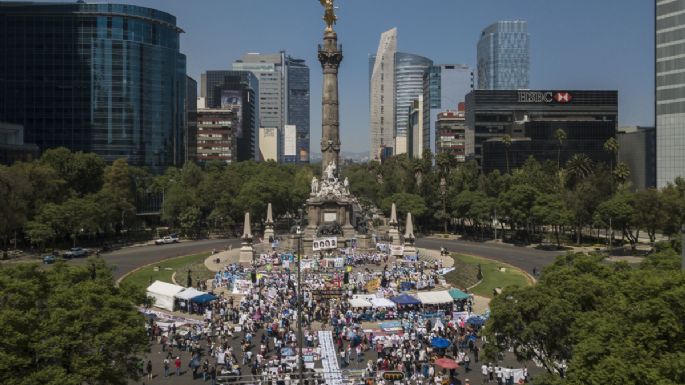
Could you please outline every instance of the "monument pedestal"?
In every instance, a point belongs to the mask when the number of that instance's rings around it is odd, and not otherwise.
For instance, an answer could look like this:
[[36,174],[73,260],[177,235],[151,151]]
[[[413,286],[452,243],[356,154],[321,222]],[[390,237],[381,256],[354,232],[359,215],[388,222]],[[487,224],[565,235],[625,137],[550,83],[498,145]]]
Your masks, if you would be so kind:
[[392,245],[398,246],[402,244],[401,243],[399,231],[397,228],[392,228],[388,230],[388,235],[391,239]]
[[275,239],[275,233],[273,227],[267,225],[266,230],[265,228],[263,239],[263,243],[271,244],[270,243],[270,239]]
[[239,258],[239,263],[242,264],[246,264],[250,265],[253,263],[254,257],[254,250],[252,246],[244,243],[241,247],[240,249]]

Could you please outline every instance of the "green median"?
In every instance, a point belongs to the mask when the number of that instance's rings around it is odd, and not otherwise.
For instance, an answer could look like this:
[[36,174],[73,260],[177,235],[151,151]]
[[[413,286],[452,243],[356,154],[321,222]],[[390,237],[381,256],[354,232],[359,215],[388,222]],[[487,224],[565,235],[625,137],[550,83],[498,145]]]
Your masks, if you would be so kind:
[[[445,277],[447,282],[455,286],[463,289],[475,285],[469,291],[477,295],[492,298],[494,288],[505,288],[509,286],[526,286],[531,285],[531,281],[525,273],[520,270],[509,265],[503,264],[497,261],[487,259],[473,256],[458,254],[452,254],[455,270],[449,273]],[[478,281],[478,265],[481,264],[482,280]]]
[[121,284],[126,285],[134,285],[144,287],[157,280],[165,282],[172,283],[172,276],[176,272],[176,280],[178,284],[185,286],[187,282],[188,271],[190,268],[194,286],[197,279],[206,280],[214,277],[214,273],[208,270],[204,264],[205,259],[212,254],[210,253],[197,254],[168,259],[152,265],[144,267],[130,274],[123,279]]

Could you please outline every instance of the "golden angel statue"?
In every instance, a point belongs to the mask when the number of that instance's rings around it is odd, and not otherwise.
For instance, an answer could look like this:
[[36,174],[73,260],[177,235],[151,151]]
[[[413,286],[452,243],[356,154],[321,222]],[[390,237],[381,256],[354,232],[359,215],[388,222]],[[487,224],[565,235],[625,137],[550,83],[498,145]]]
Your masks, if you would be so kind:
[[337,17],[335,14],[334,0],[320,0],[321,5],[325,8],[325,12],[323,18],[327,25],[326,31],[333,31],[333,25],[337,22]]

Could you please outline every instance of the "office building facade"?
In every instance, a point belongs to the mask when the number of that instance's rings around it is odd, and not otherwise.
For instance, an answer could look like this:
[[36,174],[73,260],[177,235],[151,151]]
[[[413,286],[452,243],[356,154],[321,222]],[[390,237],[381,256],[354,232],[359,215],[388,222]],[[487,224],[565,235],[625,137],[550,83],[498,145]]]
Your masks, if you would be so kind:
[[427,91],[424,95],[424,100],[430,100],[429,118],[426,119],[426,126],[430,125],[430,129],[427,131],[430,137],[425,143],[430,146],[433,153],[437,153],[437,146],[438,139],[436,123],[439,112],[454,111],[457,109],[459,104],[465,102],[465,96],[474,89],[474,73],[472,68],[467,65],[459,64],[442,64],[433,66],[430,70]]
[[132,165],[149,167],[159,172],[172,165],[180,166],[184,162],[183,145],[186,83],[185,58],[179,51],[179,36],[183,31],[178,27],[174,16],[154,9],[130,5],[110,4],[13,2],[0,4],[0,120],[25,126],[25,141],[38,145],[41,150],[63,146],[75,151],[95,152],[108,161],[123,157]]
[[[292,58],[283,51],[275,54],[248,53],[233,63],[233,70],[250,71],[256,76],[259,82],[259,127],[278,128],[278,161],[292,163],[308,163],[310,158],[310,82],[309,69],[304,60]],[[286,125],[295,125],[297,135],[295,155],[291,153],[286,155],[284,150]]]
[[382,33],[376,55],[369,56],[369,69],[370,141],[370,159],[378,161],[394,149],[395,101],[395,56],[397,48],[397,29],[393,28]]
[[199,109],[197,112],[197,123],[198,127],[197,140],[197,160],[202,163],[214,160],[229,164],[237,161],[237,137],[236,132],[239,126],[239,112],[232,108],[225,108],[221,109]]
[[685,177],[685,14],[685,1],[674,1],[656,0],[656,46],[655,50],[656,92],[655,99],[657,156],[657,186],[661,188],[678,177]]
[[[206,100],[207,107],[217,109],[233,109],[238,116],[236,130],[237,152],[236,161],[259,160],[258,154],[259,84],[255,75],[249,71],[211,71],[215,72],[221,72],[221,79],[207,71],[207,80],[206,87],[208,96]],[[208,104],[207,100],[211,100],[211,104]]]
[[634,190],[642,190],[656,186],[656,176],[657,170],[656,157],[656,131],[654,127],[632,127],[630,128],[621,128],[617,138],[619,145],[619,149],[618,160],[626,164],[630,171],[630,180]]
[[402,154],[408,152],[407,144],[408,142],[408,117],[413,102],[420,94],[423,98],[425,79],[433,65],[432,60],[418,55],[400,52],[395,53],[395,74],[394,78],[395,100],[395,127],[394,131],[395,145],[395,149],[394,154]]
[[[475,138],[475,157],[480,163],[484,172],[489,172],[495,169],[502,171],[511,170],[521,165],[530,155],[540,161],[551,160],[557,161],[559,143],[555,138],[555,133],[559,128],[565,131],[567,138],[561,146],[561,155],[559,160],[562,165],[575,153],[584,153],[596,162],[609,162],[611,156],[602,148],[607,139],[616,136],[618,116],[618,91],[500,90],[474,90],[466,96],[466,121],[469,128],[474,130]],[[512,137],[512,145],[507,148],[501,139],[506,135]],[[509,167],[505,167],[508,160]]]
[[194,79],[187,75],[186,80],[186,89],[185,112],[185,128],[183,141],[184,147],[185,162],[192,161],[190,162],[196,161],[197,157],[197,83]]
[[489,90],[512,90],[529,88],[529,35],[527,31],[527,23],[523,21],[499,21],[489,26],[482,31],[477,47],[477,59],[478,89]]
[[464,102],[458,104],[458,110],[449,110],[438,113],[436,123],[436,134],[437,138],[436,147],[436,154],[443,153],[448,153],[452,155],[456,161],[462,163],[467,161],[474,154],[474,131],[467,126],[466,123],[464,108]]
[[430,136],[424,121],[425,115],[424,111],[427,106],[424,101],[423,95],[419,95],[418,98],[413,101],[408,116],[407,153],[408,157],[414,159],[421,159],[425,148],[426,148],[426,133]]

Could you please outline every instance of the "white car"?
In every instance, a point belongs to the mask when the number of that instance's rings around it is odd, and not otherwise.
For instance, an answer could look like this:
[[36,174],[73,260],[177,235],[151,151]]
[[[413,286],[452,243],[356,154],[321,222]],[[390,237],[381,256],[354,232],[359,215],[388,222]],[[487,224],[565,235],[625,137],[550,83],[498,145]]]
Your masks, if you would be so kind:
[[155,244],[158,245],[168,244],[177,243],[179,242],[179,238],[175,235],[169,235],[171,236],[166,236],[162,238],[155,240]]

